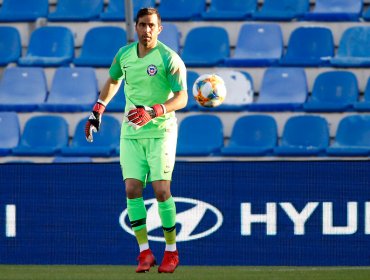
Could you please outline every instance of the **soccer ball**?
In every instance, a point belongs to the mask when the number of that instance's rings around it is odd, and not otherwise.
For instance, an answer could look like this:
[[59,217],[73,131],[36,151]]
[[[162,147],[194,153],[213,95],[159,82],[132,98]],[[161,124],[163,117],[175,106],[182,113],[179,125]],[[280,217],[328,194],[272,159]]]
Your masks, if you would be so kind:
[[195,99],[201,106],[206,107],[215,107],[221,105],[224,100],[226,96],[226,89],[225,84],[222,78],[215,74],[204,74],[199,76],[194,83],[193,88],[193,94]]

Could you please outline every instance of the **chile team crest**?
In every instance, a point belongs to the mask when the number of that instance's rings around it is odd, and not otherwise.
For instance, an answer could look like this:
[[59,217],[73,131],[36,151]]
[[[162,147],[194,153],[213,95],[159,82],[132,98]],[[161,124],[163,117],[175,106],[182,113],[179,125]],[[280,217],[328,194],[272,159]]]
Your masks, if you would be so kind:
[[157,72],[157,67],[154,65],[152,64],[147,67],[147,72],[149,76],[154,76]]

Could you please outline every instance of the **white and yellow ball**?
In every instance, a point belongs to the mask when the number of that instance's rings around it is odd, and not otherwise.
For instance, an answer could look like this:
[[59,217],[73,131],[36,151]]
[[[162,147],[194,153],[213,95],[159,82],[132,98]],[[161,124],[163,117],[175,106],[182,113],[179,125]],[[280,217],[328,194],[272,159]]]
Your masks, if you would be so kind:
[[215,107],[221,105],[224,100],[226,96],[226,87],[224,82],[222,78],[215,74],[204,74],[199,76],[194,83],[193,88],[193,94],[195,99],[201,106],[206,107]]

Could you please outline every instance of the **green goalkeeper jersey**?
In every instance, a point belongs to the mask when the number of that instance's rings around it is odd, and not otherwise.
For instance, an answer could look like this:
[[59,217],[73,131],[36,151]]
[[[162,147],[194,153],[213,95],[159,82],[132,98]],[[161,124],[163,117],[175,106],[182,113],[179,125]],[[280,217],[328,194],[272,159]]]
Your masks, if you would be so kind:
[[[138,43],[136,42],[121,48],[116,55],[109,71],[111,78],[115,80],[124,80],[126,104],[125,111],[127,112],[136,105],[141,105],[152,106],[156,104],[162,104],[172,97],[174,92],[187,89],[186,80],[186,69],[184,64],[179,55],[158,40],[157,46],[150,51],[144,58],[138,58]],[[173,111],[162,116],[153,119],[144,126],[136,130],[125,122],[122,125],[121,138],[129,138],[133,139],[142,138],[159,138],[164,137],[165,132],[173,129],[177,129],[175,114]]]

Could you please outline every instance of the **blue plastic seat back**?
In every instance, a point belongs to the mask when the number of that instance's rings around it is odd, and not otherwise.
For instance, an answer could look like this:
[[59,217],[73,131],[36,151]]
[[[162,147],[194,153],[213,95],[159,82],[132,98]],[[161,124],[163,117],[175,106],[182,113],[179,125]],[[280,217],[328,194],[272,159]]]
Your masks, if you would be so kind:
[[362,10],[363,4],[363,0],[316,0],[314,8],[312,12],[307,13],[305,18],[311,20],[317,20],[332,21],[339,20],[343,21],[350,20],[358,20]]
[[330,58],[334,56],[334,42],[333,35],[330,29],[325,27],[297,27],[292,33],[289,39],[287,51],[281,62],[286,65],[305,66],[313,66],[326,65],[330,64]]
[[259,94],[256,102],[250,105],[252,108],[264,110],[300,110],[308,95],[306,74],[304,68],[273,67],[266,70],[263,76]]
[[44,26],[38,28],[32,32],[26,55],[26,56],[19,58],[18,64],[25,66],[41,66],[45,67],[50,66],[56,66],[67,65],[72,62],[74,55],[74,38],[70,29],[62,26]]
[[48,15],[48,19],[51,21],[84,21],[95,20],[99,18],[100,14],[103,10],[104,2],[103,0],[81,0],[77,1],[73,0],[58,0],[57,3],[56,10]]
[[289,118],[285,124],[283,131],[281,142],[281,146],[293,146],[300,147],[325,148],[329,145],[329,131],[328,124],[325,118],[319,116],[309,115],[304,115],[300,116],[294,116]]
[[101,12],[100,16],[101,20],[106,21],[121,21],[125,20],[125,1],[117,0],[109,0],[108,5],[105,11]]
[[236,146],[259,147],[275,147],[277,140],[277,125],[275,120],[272,116],[266,115],[248,115],[238,118],[233,127],[232,132],[230,139],[229,146]]
[[125,107],[126,103],[124,89],[124,81],[122,81],[121,85],[118,91],[111,101],[109,103],[107,107],[106,106],[106,111],[111,112],[121,112],[121,113],[125,111]]
[[97,26],[99,27],[94,27],[88,30],[85,37],[82,45],[81,52],[80,56],[74,60],[74,64],[78,66],[86,66],[105,67],[109,67],[112,62],[114,57],[119,49],[123,46],[127,44],[126,32],[123,28],[116,26]]
[[169,0],[161,0],[158,9],[159,12],[163,21],[168,21],[172,20],[183,21],[194,19],[200,19],[202,12],[205,11],[206,4],[206,0],[175,0],[177,1]]
[[185,108],[181,109],[181,111],[196,111],[198,107],[198,105],[195,99],[192,91],[195,80],[199,77],[199,73],[196,72],[191,70],[187,70],[187,86],[188,98],[188,102]]
[[[190,30],[186,37],[182,54],[182,58],[187,66],[215,66],[220,65],[224,62],[225,58],[229,57],[230,47],[229,43],[229,39],[227,31],[223,27],[207,26],[202,27],[196,27]],[[212,44],[209,43],[209,38],[212,38]]]
[[310,100],[318,102],[331,102],[341,104],[351,104],[356,101],[359,93],[358,84],[357,78],[353,72],[349,71],[330,71],[319,74],[315,80]]
[[38,105],[42,104],[45,100],[47,95],[47,86],[45,74],[43,68],[33,67],[9,67],[4,70],[2,78],[0,82],[0,110],[15,111],[33,111],[37,109]]
[[96,102],[98,95],[98,85],[94,68],[86,67],[60,67],[55,71],[49,95],[45,107],[51,111],[87,111]]
[[13,62],[17,62],[17,61],[21,55],[22,48],[21,44],[21,40],[19,32],[15,27],[9,26],[0,26],[0,66],[5,66],[10,63]]
[[246,19],[251,16],[253,12],[257,10],[257,0],[231,0],[227,1],[221,0],[213,0],[208,10],[202,13],[202,18],[210,20],[241,20]]
[[93,150],[98,147],[110,147],[110,149],[116,148],[119,144],[120,140],[120,135],[121,125],[119,121],[114,117],[110,115],[105,114],[102,118],[102,124],[100,129],[98,133],[93,133],[93,142],[87,142],[85,136],[84,130],[87,118],[81,119],[78,123],[75,130],[70,147],[72,148],[76,148],[80,147],[85,148],[90,148]]
[[370,8],[366,9],[368,10],[363,11],[363,15],[362,16],[365,21],[370,21]]
[[228,59],[226,64],[231,66],[264,65],[270,65],[276,63],[282,56],[284,47],[283,40],[282,31],[279,24],[273,23],[265,23],[261,24],[255,23],[253,24],[247,23],[243,24],[239,32],[234,54],[229,61]]
[[310,2],[309,0],[282,0],[278,1],[274,0],[264,0],[261,10],[253,14],[253,19],[274,20],[291,20],[295,18],[300,18],[309,10]]
[[28,148],[31,150],[34,148],[53,148],[57,150],[67,145],[69,140],[68,131],[68,124],[65,119],[61,116],[41,115],[43,116],[33,116],[26,122],[19,146],[23,148]]
[[179,132],[177,150],[178,155],[202,155],[206,156],[218,153],[223,145],[224,136],[223,135],[223,126],[220,118],[215,115],[192,115],[183,119],[180,124],[179,128]]
[[9,154],[13,148],[17,146],[19,142],[20,136],[20,126],[19,119],[17,113],[13,112],[0,112],[0,127],[2,127],[2,129],[0,129],[0,156],[3,156]]
[[178,28],[175,24],[171,23],[162,23],[163,29],[161,33],[159,34],[158,39],[177,53],[179,53],[180,49],[180,32]]
[[48,14],[49,9],[49,5],[48,0],[25,0],[21,1],[17,0],[2,0],[2,6],[0,12],[0,21],[13,22],[20,22],[24,21],[26,22],[30,21],[34,21],[38,18],[46,18]]
[[370,48],[368,47],[370,44],[370,26],[355,26],[349,28],[345,30],[340,40],[337,53],[337,56],[342,57],[370,57]]
[[340,145],[349,146],[370,147],[370,115],[352,115],[344,117],[339,123],[336,134],[335,139],[335,143]]

